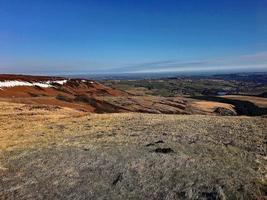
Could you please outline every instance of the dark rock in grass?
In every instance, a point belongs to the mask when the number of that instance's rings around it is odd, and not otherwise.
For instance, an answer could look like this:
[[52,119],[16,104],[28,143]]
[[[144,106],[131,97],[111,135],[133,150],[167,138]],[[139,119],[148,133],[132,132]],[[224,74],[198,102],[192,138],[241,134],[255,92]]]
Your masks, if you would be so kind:
[[118,175],[114,181],[113,180],[112,185],[114,185],[114,186],[119,182],[121,181],[123,177],[121,172],[119,175],[118,173]]
[[155,144],[160,144],[165,142],[161,140],[160,140],[158,141],[156,141]]
[[150,143],[146,145],[147,147],[152,146],[154,146],[156,144],[161,144],[165,142],[161,140],[159,140],[153,143]]
[[170,148],[157,148],[154,150],[152,151],[156,153],[161,153],[166,154],[175,152]]
[[161,140],[159,140],[157,141],[156,142],[147,144],[146,146],[154,146],[156,144],[163,144],[165,142]]

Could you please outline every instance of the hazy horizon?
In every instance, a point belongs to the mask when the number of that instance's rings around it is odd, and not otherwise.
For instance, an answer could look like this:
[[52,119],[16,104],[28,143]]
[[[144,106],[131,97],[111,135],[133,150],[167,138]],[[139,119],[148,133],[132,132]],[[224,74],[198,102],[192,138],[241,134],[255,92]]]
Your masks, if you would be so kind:
[[145,73],[198,73],[253,72],[267,72],[267,1],[263,0],[247,1],[214,1],[210,0],[196,1],[156,0],[152,2],[137,0],[98,1],[94,0],[86,1],[82,0],[70,1],[56,0],[38,1],[0,0],[0,73],[13,73],[53,75],[100,74]]

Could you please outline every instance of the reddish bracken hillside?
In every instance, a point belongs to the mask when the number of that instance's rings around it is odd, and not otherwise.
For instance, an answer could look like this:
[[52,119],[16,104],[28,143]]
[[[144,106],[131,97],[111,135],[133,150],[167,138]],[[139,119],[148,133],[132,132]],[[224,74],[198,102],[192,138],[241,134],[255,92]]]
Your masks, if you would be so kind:
[[91,112],[120,112],[120,109],[97,98],[107,96],[114,97],[121,96],[125,96],[129,95],[125,92],[111,88],[97,82],[90,80],[72,79],[68,79],[60,77],[35,76],[13,75],[0,75],[0,97],[3,101],[7,101],[31,104],[38,104],[53,105],[63,107],[68,107],[80,110]]
[[[149,113],[185,114],[216,114],[215,110],[219,107],[223,107],[223,109],[227,109],[227,114],[234,115],[236,114],[233,108],[228,105],[214,103],[208,109],[202,107],[194,100],[186,98],[180,97],[167,98],[156,96],[134,96],[124,91],[112,88],[92,80],[75,79],[71,79],[60,77],[36,76],[19,75],[0,75],[0,100],[4,101],[37,105],[51,105],[61,107],[66,107],[87,112],[98,113],[136,112]],[[208,101],[205,105],[209,105]]]

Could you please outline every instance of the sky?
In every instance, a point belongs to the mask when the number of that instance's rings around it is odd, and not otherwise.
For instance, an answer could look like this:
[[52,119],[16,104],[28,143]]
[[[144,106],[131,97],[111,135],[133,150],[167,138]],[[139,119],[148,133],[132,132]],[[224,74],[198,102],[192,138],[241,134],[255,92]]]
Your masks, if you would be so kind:
[[194,72],[199,71],[204,72],[213,71],[217,72],[248,71],[267,71],[267,0],[120,0],[0,0],[0,73],[53,74],[111,73],[140,73],[163,72]]

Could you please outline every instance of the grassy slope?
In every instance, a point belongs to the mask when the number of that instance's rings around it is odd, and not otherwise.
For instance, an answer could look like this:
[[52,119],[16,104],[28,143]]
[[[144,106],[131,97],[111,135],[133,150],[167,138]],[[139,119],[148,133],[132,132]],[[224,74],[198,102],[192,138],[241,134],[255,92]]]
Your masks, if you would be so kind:
[[0,178],[0,199],[144,199],[238,199],[263,199],[266,191],[266,147],[267,119],[258,117],[232,117],[165,115],[155,115],[130,113],[118,114],[89,115],[68,109],[59,109],[55,107],[42,107],[0,102]]

